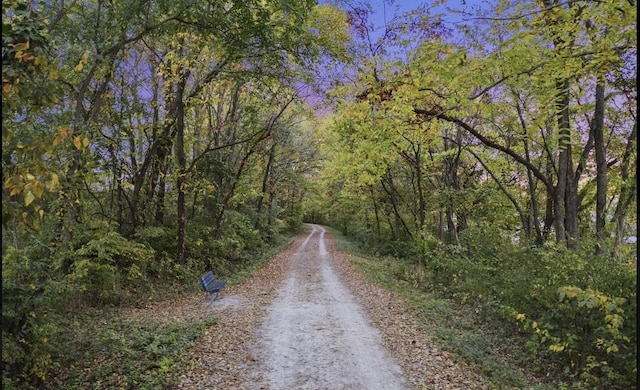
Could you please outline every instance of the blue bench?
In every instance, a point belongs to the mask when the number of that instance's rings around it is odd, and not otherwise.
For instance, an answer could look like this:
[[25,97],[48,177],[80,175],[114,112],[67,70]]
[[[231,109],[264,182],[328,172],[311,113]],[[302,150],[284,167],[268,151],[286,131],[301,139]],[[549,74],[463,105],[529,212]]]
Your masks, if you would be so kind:
[[[216,281],[216,280],[211,270],[204,275],[200,277],[201,284],[204,291],[209,293],[210,297],[210,303],[213,304],[213,301],[218,298],[220,292],[222,288],[226,286],[227,282],[226,280]],[[215,298],[213,297],[215,293]]]

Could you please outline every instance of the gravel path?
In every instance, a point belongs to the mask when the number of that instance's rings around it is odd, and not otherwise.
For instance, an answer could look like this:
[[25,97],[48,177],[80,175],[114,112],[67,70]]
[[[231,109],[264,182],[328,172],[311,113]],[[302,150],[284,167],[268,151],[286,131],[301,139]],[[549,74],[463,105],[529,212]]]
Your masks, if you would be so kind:
[[167,321],[185,321],[214,313],[221,321],[211,327],[188,357],[193,368],[181,376],[178,389],[328,389],[488,389],[487,385],[476,375],[433,344],[423,330],[425,325],[409,314],[401,301],[392,293],[367,282],[362,274],[352,266],[348,255],[339,251],[328,233],[321,226],[309,225],[307,231],[299,236],[294,243],[274,257],[246,283],[226,287],[213,306],[207,305],[207,295],[203,294],[151,305],[143,309],[131,309],[125,315],[160,318]]
[[299,247],[291,260],[286,279],[275,300],[268,308],[268,316],[258,331],[260,342],[256,354],[265,367],[260,388],[282,389],[405,389],[401,369],[388,355],[381,345],[380,333],[371,325],[354,297],[337,276],[325,244],[325,228],[313,225],[305,240]]

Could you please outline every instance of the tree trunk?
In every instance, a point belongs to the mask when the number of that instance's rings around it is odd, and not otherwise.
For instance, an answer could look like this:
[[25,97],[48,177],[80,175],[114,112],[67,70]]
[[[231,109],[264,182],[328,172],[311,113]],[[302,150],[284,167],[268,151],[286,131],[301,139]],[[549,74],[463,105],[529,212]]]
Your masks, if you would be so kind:
[[604,241],[606,236],[605,229],[606,220],[605,219],[605,211],[607,196],[607,174],[606,147],[604,139],[605,82],[604,77],[599,77],[595,93],[595,114],[591,128],[593,133],[595,147],[596,167],[597,171],[596,182],[597,189],[596,198],[596,237],[597,241],[595,250],[597,255],[604,253]]
[[369,186],[374,209],[375,218],[376,222],[376,236],[379,237],[380,235],[380,225],[379,208],[374,191],[374,190],[373,186]]
[[[453,197],[450,195],[447,197],[446,212],[448,231],[448,243],[459,243],[458,234],[458,229],[454,220],[454,216],[455,210]],[[445,157],[444,162],[444,186],[446,191],[450,194],[452,189],[456,189],[454,183],[456,180],[457,163],[455,157]],[[448,138],[445,138],[444,143],[444,151],[450,150]]]
[[[534,176],[530,169],[527,169],[527,182],[530,201],[531,203],[529,217],[529,222],[525,228],[526,229],[527,237],[530,241],[532,234],[532,226],[535,233],[535,245],[543,245],[543,236],[540,228],[539,217],[539,208],[536,193],[536,184]],[[525,155],[525,159],[529,162],[531,162],[529,144],[530,140],[527,134],[527,125],[523,114],[521,105],[517,103],[516,107],[520,123],[523,133],[523,143]]]
[[[629,167],[631,164],[636,146],[637,134],[637,116],[633,128],[627,139],[627,143],[621,164],[621,172],[622,186],[614,214],[614,219],[616,222],[616,249],[619,250],[624,243],[625,227],[625,220],[629,207],[637,196],[637,169],[634,169],[634,174],[632,178],[629,177]],[[637,157],[633,162],[633,166],[637,166]]]
[[272,169],[273,163],[275,159],[276,145],[275,141],[271,146],[269,152],[268,159],[263,178],[262,183],[262,189],[261,194],[258,199],[256,211],[256,219],[254,227],[255,229],[259,229],[261,227],[262,213],[263,205],[265,197],[270,193],[268,184]]
[[[404,230],[408,237],[412,237],[412,234],[401,215],[398,206],[398,202],[396,196],[397,191],[396,191],[391,173],[387,171],[384,178],[381,180],[382,186],[385,191],[388,195],[392,206],[395,218],[396,230],[398,233],[398,238],[400,238],[400,231]],[[384,184],[387,183],[388,187]]]
[[423,191],[422,174],[422,166],[421,151],[420,144],[416,145],[413,145],[414,151],[415,160],[416,180],[416,185],[418,196],[418,224],[419,230],[422,230],[425,224],[425,211],[426,207],[424,195]]
[[556,238],[558,242],[565,242],[568,249],[576,249],[578,238],[577,189],[574,182],[571,135],[569,108],[569,81],[565,79],[564,81],[559,81],[555,84],[558,91],[556,99],[557,122],[559,135],[559,140],[558,179],[555,191],[554,220],[554,226],[556,230]]
[[181,78],[177,84],[176,98],[176,120],[175,124],[176,134],[176,144],[175,146],[179,172],[176,180],[177,200],[177,220],[178,218],[176,260],[179,265],[186,265],[186,214],[187,210],[186,203],[186,197],[184,187],[187,173],[185,149],[184,142],[185,122],[184,103],[183,99],[187,76],[184,70]]

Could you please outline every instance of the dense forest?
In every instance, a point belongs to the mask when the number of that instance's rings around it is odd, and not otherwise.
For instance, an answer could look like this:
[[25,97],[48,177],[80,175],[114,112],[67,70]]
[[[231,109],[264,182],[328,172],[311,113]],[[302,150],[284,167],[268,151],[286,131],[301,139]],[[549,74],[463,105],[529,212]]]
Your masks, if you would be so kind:
[[382,25],[379,11],[365,1],[257,0],[3,1],[2,92],[2,337],[3,383],[7,388],[46,387],[48,375],[60,367],[58,356],[67,315],[90,308],[129,305],[152,294],[180,293],[208,269],[227,278],[255,264],[259,255],[300,230],[304,221],[333,226],[374,255],[402,265],[394,276],[510,324],[523,339],[530,366],[546,365],[569,388],[635,388],[637,371],[637,205],[637,4],[633,1],[496,0],[491,6],[438,1],[403,11],[387,0]]

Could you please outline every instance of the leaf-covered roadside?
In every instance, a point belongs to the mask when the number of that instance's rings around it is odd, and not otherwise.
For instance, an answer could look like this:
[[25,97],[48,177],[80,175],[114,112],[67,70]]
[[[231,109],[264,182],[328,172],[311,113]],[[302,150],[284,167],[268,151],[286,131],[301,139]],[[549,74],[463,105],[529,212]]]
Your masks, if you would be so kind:
[[166,389],[174,387],[179,373],[187,368],[183,357],[185,353],[206,330],[208,326],[215,324],[217,320],[210,312],[207,317],[185,321],[163,321],[155,319],[122,318],[112,311],[105,310],[76,316],[67,321],[67,329],[53,356],[58,362],[60,369],[57,373],[46,385],[46,389],[67,389],[108,388]]

